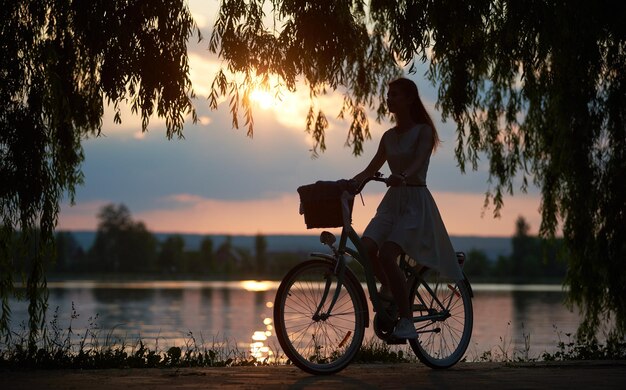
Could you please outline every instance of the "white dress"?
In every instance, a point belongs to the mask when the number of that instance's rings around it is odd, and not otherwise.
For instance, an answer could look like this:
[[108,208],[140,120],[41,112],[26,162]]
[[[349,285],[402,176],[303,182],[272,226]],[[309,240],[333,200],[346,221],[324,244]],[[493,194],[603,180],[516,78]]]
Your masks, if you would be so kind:
[[374,240],[380,248],[384,242],[390,241],[399,245],[407,255],[418,263],[438,270],[445,276],[458,280],[462,278],[462,273],[446,229],[434,200],[426,185],[426,176],[432,150],[430,144],[420,145],[417,140],[421,130],[431,134],[431,128],[425,124],[419,124],[409,130],[399,134],[394,128],[386,131],[381,141],[385,149],[388,164],[392,173],[400,174],[413,162],[419,153],[427,153],[428,157],[419,172],[407,177],[407,186],[389,187],[378,208],[376,214],[364,231],[363,236]]

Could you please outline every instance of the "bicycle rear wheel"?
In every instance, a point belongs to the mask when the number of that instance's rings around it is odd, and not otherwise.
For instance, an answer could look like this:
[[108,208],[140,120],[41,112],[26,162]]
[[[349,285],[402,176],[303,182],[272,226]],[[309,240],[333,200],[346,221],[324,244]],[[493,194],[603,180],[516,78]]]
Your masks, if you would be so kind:
[[345,368],[352,360],[357,353],[363,340],[367,313],[367,303],[362,300],[363,291],[354,278],[344,276],[337,300],[329,313],[329,307],[337,290],[337,277],[334,273],[335,264],[329,261],[318,259],[312,259],[297,265],[283,278],[276,295],[274,309],[274,319],[277,337],[284,352],[291,362],[303,370],[313,374],[333,374]]
[[410,297],[413,304],[413,317],[421,317],[427,320],[414,323],[419,334],[417,339],[409,340],[411,347],[421,362],[432,368],[447,368],[457,363],[464,355],[470,341],[473,324],[473,312],[470,288],[466,279],[456,282],[441,276],[438,271],[428,270],[421,277],[417,277],[411,288]]

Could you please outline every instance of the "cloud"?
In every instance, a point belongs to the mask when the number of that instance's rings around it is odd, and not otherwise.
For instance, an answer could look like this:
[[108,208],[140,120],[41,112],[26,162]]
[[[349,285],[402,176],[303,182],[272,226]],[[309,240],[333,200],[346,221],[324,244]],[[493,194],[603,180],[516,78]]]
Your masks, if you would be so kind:
[[211,85],[215,76],[218,72],[220,68],[220,61],[205,49],[202,51],[190,51],[188,54],[190,70],[190,78],[192,82],[194,91],[199,98],[206,98],[210,95],[211,89]]
[[[144,222],[150,231],[172,233],[225,234],[317,234],[320,230],[307,230],[304,224],[303,216],[299,214],[299,197],[294,191],[289,193],[278,193],[265,199],[245,200],[227,200],[213,199],[186,193],[173,194],[160,200],[160,207],[132,213],[134,219]],[[531,233],[536,234],[540,223],[539,206],[539,197],[530,195],[522,196],[506,199],[501,218],[495,219],[490,209],[483,210],[484,197],[478,194],[439,192],[432,193],[450,235],[477,236],[513,236],[517,218],[522,215],[531,227]],[[93,230],[97,226],[96,215],[105,202],[101,201],[94,201],[72,208],[63,207],[59,226],[60,230]],[[356,198],[353,215],[353,225],[358,232],[362,231],[373,216],[383,194],[382,192],[370,192],[366,190],[363,199],[365,206],[361,202],[360,196]]]
[[537,234],[541,220],[539,209],[540,205],[540,196],[532,194],[522,194],[511,197],[505,198],[504,205],[499,218],[494,218],[492,205],[484,209],[484,194],[448,192],[434,192],[433,196],[436,201],[445,224],[450,233],[455,235],[500,236],[512,236],[515,232],[515,223],[519,216],[523,216],[530,226],[530,234]]
[[95,200],[91,201],[78,203],[72,206],[66,203],[61,205],[57,230],[88,230],[95,231],[97,228],[97,215],[104,206],[111,203],[111,202],[104,200]]
[[[278,193],[294,193],[298,186],[320,180],[333,180],[352,177],[366,166],[374,154],[386,125],[373,125],[373,139],[366,142],[363,156],[356,159],[344,145],[348,123],[336,121],[335,130],[327,133],[327,151],[314,160],[310,156],[311,141],[302,129],[297,132],[283,125],[270,113],[260,109],[255,124],[255,134],[253,140],[247,137],[244,130],[231,130],[228,110],[210,111],[206,105],[197,109],[203,124],[185,126],[185,139],[166,140],[164,128],[151,128],[140,142],[129,136],[115,135],[89,139],[83,142],[85,157],[83,168],[86,183],[77,189],[76,201],[80,203],[106,199],[115,203],[124,203],[137,212],[163,206],[162,201],[172,194],[181,193],[192,194],[206,199],[227,200],[248,200],[269,198]],[[453,147],[447,141],[431,159],[428,177],[429,188],[436,192],[476,193],[481,198],[487,187],[487,174],[484,170],[460,174],[453,156]],[[389,169],[385,166],[381,171],[387,175]],[[482,207],[482,200],[476,207]]]
[[166,197],[164,200],[165,202],[170,203],[184,205],[194,205],[200,203],[205,200],[203,197],[195,195],[189,194],[176,194]]
[[189,0],[188,3],[191,12],[195,21],[199,28],[203,30],[212,26],[215,18],[214,16],[217,11],[217,2],[208,2],[205,0]]
[[[145,211],[136,216],[146,221],[147,225],[155,231],[196,232],[223,234],[254,234],[261,232],[266,234],[295,232],[300,225],[297,210],[297,201],[293,195],[282,194],[270,199],[235,201],[181,197],[177,200],[184,199],[186,207],[180,204],[173,210],[162,209]],[[190,203],[188,199],[194,199]]]
[[[383,133],[392,123],[377,124],[370,115],[372,140],[365,143],[363,155],[357,158],[344,146],[350,122],[337,119],[343,96],[340,91],[322,95],[315,104],[326,113],[330,126],[326,134],[327,151],[315,159],[311,158],[312,139],[304,130],[310,101],[307,87],[300,84],[296,92],[286,92],[267,109],[257,106],[254,110],[254,138],[246,137],[246,129],[232,130],[229,106],[224,99],[216,111],[210,110],[206,101],[213,78],[221,62],[207,50],[207,39],[199,43],[191,42],[189,48],[191,76],[197,96],[194,102],[200,123],[193,125],[189,116],[186,120],[183,139],[166,140],[164,119],[151,118],[148,132],[142,134],[140,117],[131,113],[129,107],[122,107],[122,125],[114,124],[112,107],[105,107],[102,137],[84,140],[85,160],[82,167],[86,183],[77,189],[75,206],[62,205],[59,229],[96,229],[96,214],[103,205],[110,203],[127,205],[135,217],[145,221],[151,230],[172,232],[243,233],[307,233],[298,210],[296,187],[319,180],[333,180],[352,177],[366,166],[374,154]],[[487,164],[481,163],[477,172],[460,173],[454,158],[455,123],[442,123],[440,114],[433,108],[438,93],[423,76],[408,75],[418,83],[420,93],[438,128],[444,144],[431,159],[428,177],[429,187],[434,194],[448,227],[452,234],[511,235],[517,215],[525,215],[532,227],[538,227],[538,195],[534,193],[507,199],[502,219],[493,221],[489,211],[482,217],[484,194],[488,184]],[[355,207],[355,226],[362,230],[374,213],[381,196],[379,190],[373,189],[365,196],[366,208]],[[195,0],[189,3],[202,29],[212,24],[218,4]],[[203,31],[205,38],[211,34]]]

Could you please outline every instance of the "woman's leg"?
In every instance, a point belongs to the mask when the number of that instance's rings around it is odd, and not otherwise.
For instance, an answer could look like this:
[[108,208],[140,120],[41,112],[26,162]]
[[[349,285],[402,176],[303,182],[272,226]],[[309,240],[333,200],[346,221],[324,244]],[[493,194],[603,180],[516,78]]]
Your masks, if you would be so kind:
[[384,269],[378,256],[378,247],[374,240],[367,237],[362,237],[362,243],[366,250],[370,260],[371,260],[374,273],[377,278],[384,288],[389,288],[389,281],[386,274]]
[[387,241],[383,244],[379,252],[379,263],[381,264],[385,274],[395,301],[398,307],[400,317],[410,319],[412,318],[412,313],[410,309],[408,298],[408,289],[405,276],[397,262],[398,257],[404,252],[401,247],[395,243]]

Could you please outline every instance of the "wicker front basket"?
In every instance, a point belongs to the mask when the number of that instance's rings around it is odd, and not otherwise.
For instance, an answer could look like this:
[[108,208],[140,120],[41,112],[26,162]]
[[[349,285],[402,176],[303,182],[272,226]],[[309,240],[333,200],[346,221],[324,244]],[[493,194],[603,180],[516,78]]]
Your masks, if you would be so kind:
[[[306,225],[308,229],[318,228],[342,227],[344,220],[342,210],[342,202],[341,198],[345,186],[341,182],[329,181],[319,181],[315,183],[299,187],[298,191]],[[353,204],[353,198],[351,197],[348,204],[350,213],[347,220],[350,221]]]

